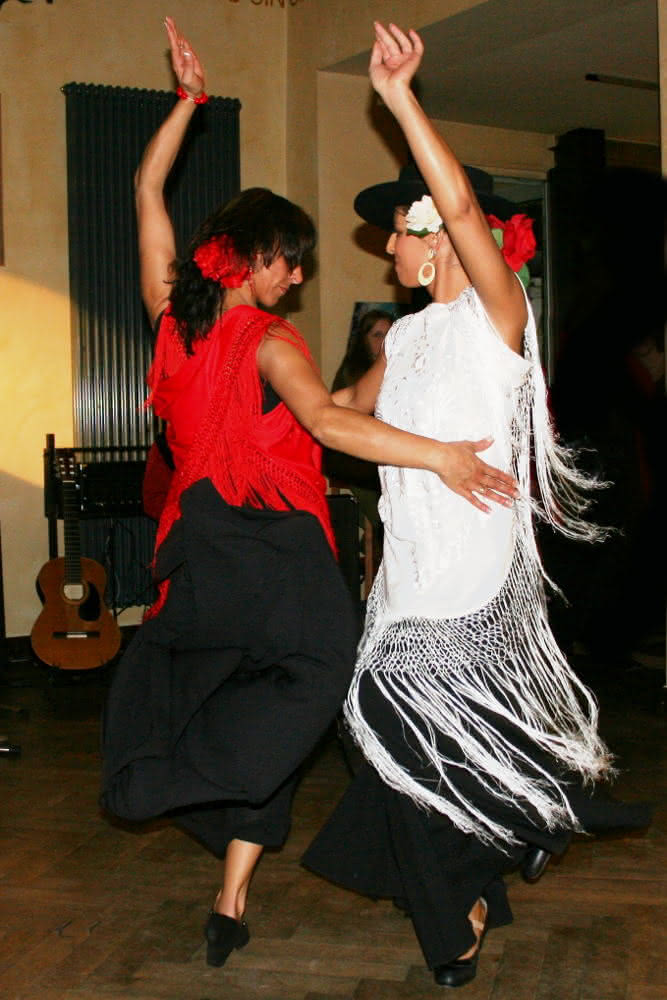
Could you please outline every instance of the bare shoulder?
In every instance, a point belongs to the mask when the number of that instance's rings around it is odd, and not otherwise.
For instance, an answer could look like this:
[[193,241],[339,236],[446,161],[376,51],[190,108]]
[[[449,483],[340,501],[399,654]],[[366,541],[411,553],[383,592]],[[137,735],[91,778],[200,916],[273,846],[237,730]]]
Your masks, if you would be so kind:
[[269,378],[269,370],[286,370],[300,368],[304,365],[312,366],[312,361],[310,353],[304,340],[298,330],[286,321],[275,319],[267,328],[258,346],[257,355],[258,366],[262,375]]
[[264,340],[268,342],[275,342],[287,344],[299,349],[301,353],[305,353],[310,354],[305,339],[296,327],[288,321],[276,317],[268,327],[265,334]]

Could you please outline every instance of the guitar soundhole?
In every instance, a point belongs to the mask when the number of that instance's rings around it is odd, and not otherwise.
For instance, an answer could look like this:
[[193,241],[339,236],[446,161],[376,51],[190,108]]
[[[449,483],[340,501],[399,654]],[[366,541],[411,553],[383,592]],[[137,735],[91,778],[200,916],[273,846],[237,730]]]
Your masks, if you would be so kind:
[[91,581],[86,581],[85,586],[82,584],[65,584],[63,588],[63,593],[66,600],[70,602],[78,604],[78,617],[84,621],[96,621],[100,618],[102,607],[102,602],[97,589]]

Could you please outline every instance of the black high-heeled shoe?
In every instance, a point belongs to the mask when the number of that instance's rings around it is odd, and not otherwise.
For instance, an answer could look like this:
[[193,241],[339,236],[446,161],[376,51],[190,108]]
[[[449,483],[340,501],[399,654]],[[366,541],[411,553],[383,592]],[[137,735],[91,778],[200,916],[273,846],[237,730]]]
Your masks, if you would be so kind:
[[232,950],[242,948],[249,942],[249,931],[245,920],[238,921],[226,915],[219,914],[211,910],[204,930],[205,938],[207,942],[207,953],[206,958],[207,964],[216,967],[221,967],[226,961]]
[[439,985],[455,988],[465,985],[473,980],[476,976],[478,960],[486,932],[487,926],[488,906],[483,898],[485,909],[483,921],[471,919],[471,923],[475,931],[479,932],[478,944],[476,950],[470,957],[455,959],[448,963],[440,965],[434,967],[433,971],[435,982]]
[[537,882],[544,872],[552,857],[552,853],[542,848],[535,846],[531,846],[528,850],[520,866],[520,871],[522,876],[526,882],[531,883]]

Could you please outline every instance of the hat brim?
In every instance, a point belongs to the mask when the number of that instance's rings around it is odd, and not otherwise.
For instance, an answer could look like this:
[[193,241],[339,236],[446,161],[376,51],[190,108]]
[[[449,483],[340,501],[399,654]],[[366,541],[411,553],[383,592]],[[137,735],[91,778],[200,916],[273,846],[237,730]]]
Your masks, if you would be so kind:
[[[421,180],[399,181],[379,183],[363,190],[356,196],[354,203],[355,212],[365,221],[374,225],[387,232],[394,231],[394,211],[399,206],[409,206],[430,192]],[[475,191],[476,196],[485,214],[493,214],[503,221],[508,219],[519,209],[516,204],[498,195],[484,191]]]

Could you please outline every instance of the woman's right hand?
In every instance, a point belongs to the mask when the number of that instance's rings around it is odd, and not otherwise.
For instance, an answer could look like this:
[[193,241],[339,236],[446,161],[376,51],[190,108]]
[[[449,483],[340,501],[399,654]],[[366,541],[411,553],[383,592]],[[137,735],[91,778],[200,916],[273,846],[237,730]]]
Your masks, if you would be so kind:
[[378,21],[374,22],[375,36],[369,67],[369,74],[372,85],[390,109],[392,92],[402,89],[409,90],[411,81],[419,66],[423,55],[424,48],[420,37],[413,29],[406,34],[394,24],[389,24],[388,29]]
[[187,39],[179,33],[172,18],[167,16],[164,21],[167,32],[170,46],[172,67],[179,85],[193,99],[199,96],[205,88],[204,72],[197,56]]
[[446,486],[486,514],[492,510],[480,497],[508,507],[520,496],[516,480],[509,474],[489,465],[479,458],[476,453],[487,449],[493,443],[493,439],[488,438],[477,441],[447,442],[442,444],[440,451],[440,460],[435,471]]

